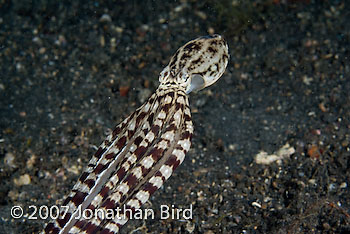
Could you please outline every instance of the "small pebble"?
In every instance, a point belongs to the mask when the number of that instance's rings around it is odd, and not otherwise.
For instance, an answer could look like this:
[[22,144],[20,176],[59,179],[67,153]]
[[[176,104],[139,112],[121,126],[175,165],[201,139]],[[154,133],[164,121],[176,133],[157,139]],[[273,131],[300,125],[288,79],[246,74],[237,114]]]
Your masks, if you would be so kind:
[[27,174],[23,174],[25,175],[21,175],[19,178],[15,178],[14,181],[14,182],[16,186],[29,185],[31,183],[31,179],[29,175]]
[[283,146],[274,154],[269,155],[267,152],[262,151],[258,153],[255,157],[255,162],[258,164],[263,164],[268,165],[276,161],[277,161],[278,164],[280,164],[282,159],[287,158],[291,155],[295,153],[295,151],[294,147],[291,147],[288,143]]
[[28,169],[32,169],[36,159],[36,155],[32,154],[30,158],[27,160],[26,165]]
[[161,18],[157,21],[161,24],[162,24],[166,22],[166,19],[165,18]]
[[15,191],[11,190],[10,192],[9,190],[8,196],[12,201],[16,201],[17,200],[19,195],[18,192],[19,191]]
[[205,234],[213,234],[215,233],[211,230],[207,230],[209,231],[205,231]]
[[313,185],[317,185],[316,182],[316,180],[314,179],[310,179],[308,182]]
[[210,27],[209,26],[208,30],[207,30],[209,35],[213,35],[215,32],[214,28]]
[[39,50],[40,55],[41,54],[44,54],[46,52],[46,48],[45,47],[41,47]]
[[325,230],[329,230],[331,228],[329,224],[330,223],[323,223],[323,227]]
[[330,183],[332,184],[329,184],[328,189],[330,191],[332,191],[336,189],[336,185],[334,183]]
[[313,145],[308,149],[307,153],[310,157],[311,158],[315,159],[319,159],[320,155],[321,157],[321,152],[319,151],[321,151],[318,147],[317,145]]
[[115,31],[118,33],[122,33],[124,29],[121,27],[115,27]]
[[111,22],[112,20],[111,16],[107,14],[103,14],[100,18],[99,21],[102,22]]
[[195,14],[203,20],[206,20],[207,18],[207,16],[205,12],[201,11],[195,11]]
[[313,80],[313,78],[309,77],[308,78],[305,74],[302,78],[303,79],[303,83],[307,85],[310,85]]
[[119,88],[120,96],[124,97],[127,96],[128,93],[130,88],[129,86],[122,86]]
[[24,111],[22,111],[19,113],[21,117],[25,117],[26,116],[26,112]]
[[7,165],[12,168],[16,168],[18,166],[15,163],[15,157],[13,153],[9,152],[5,154],[4,161],[5,165]]
[[252,206],[254,206],[260,208],[262,207],[261,204],[260,204],[257,202],[252,202]]
[[102,36],[100,38],[100,46],[103,47],[105,46],[105,38],[106,37]]

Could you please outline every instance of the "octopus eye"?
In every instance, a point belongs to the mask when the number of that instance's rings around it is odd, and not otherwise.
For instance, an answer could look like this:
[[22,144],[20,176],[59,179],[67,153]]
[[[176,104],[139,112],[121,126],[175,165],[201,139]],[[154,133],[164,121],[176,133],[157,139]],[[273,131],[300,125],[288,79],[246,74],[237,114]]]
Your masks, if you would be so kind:
[[203,76],[202,76],[198,74],[194,74],[191,79],[191,83],[190,84],[187,88],[186,93],[188,94],[193,91],[197,92],[198,91],[204,88],[205,86],[205,82]]

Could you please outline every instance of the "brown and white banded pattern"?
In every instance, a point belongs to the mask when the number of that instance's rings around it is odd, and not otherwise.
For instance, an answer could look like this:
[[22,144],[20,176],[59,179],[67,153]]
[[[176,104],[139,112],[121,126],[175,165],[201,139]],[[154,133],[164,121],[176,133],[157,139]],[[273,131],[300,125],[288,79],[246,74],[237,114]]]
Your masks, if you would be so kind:
[[174,170],[181,164],[190,147],[193,130],[188,98],[190,92],[200,90],[212,84],[221,77],[225,70],[229,60],[228,46],[222,37],[218,35],[197,38],[187,43],[178,50],[160,74],[159,78],[160,84],[157,90],[144,104],[117,126],[114,130],[101,144],[63,204],[70,208],[65,215],[61,214],[59,218],[48,223],[43,233],[100,233],[107,234],[118,233],[120,227],[128,221],[128,215],[117,217],[113,220],[97,217],[87,220],[77,218],[79,205],[81,210],[88,209],[92,211],[96,209],[103,210],[115,209],[119,207],[121,211],[125,208],[133,210],[140,208],[149,198],[171,175]]

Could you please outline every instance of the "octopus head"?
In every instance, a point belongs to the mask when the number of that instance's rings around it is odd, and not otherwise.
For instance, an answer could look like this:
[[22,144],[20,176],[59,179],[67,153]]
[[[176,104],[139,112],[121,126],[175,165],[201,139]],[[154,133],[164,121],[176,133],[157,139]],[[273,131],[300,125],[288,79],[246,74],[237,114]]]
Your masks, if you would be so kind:
[[229,58],[228,46],[225,40],[219,35],[212,35],[198,38],[190,41],[176,51],[175,55],[171,59],[169,63],[160,74],[159,79],[162,86],[175,85],[184,89],[187,94],[193,91],[198,91],[215,83],[223,74],[227,66]]

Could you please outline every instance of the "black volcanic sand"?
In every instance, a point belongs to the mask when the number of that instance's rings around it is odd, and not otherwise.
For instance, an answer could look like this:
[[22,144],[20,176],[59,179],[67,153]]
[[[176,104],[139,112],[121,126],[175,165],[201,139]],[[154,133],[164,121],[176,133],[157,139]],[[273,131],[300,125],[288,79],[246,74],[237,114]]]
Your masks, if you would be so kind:
[[[75,182],[99,144],[113,127],[142,104],[158,85],[158,75],[177,48],[191,39],[210,33],[223,34],[229,43],[231,58],[227,71],[216,84],[190,97],[192,113],[195,130],[192,147],[184,162],[160,190],[156,192],[144,207],[155,210],[155,219],[129,221],[122,233],[257,233],[350,233],[350,195],[349,191],[350,169],[350,113],[349,82],[350,9],[345,0],[323,1],[310,0],[232,1],[127,1],[59,1],[34,1],[0,1],[0,61],[1,65],[0,98],[0,233],[38,233],[47,220],[30,218],[35,206],[60,204]],[[193,219],[160,219],[160,205],[193,209]],[[258,164],[254,159],[259,152],[274,153],[287,144],[295,152],[267,165]],[[24,217],[17,219],[11,218],[10,211],[15,204],[24,208]]]

